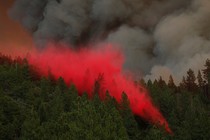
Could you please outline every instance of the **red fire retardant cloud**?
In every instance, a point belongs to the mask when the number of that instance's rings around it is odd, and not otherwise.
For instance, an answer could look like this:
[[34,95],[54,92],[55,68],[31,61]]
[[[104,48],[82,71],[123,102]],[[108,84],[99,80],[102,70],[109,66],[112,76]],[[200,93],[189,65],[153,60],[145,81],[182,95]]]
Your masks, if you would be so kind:
[[78,90],[80,95],[86,91],[90,97],[94,90],[95,84],[101,74],[102,79],[100,81],[101,87],[99,92],[99,96],[103,98],[108,89],[110,95],[120,102],[123,91],[127,94],[131,109],[133,113],[155,124],[163,126],[170,134],[171,131],[166,120],[152,103],[150,99],[146,90],[138,85],[135,84],[133,79],[123,74],[122,67],[124,59],[122,53],[118,49],[114,49],[111,45],[108,45],[99,49],[81,49],[78,51],[72,50],[66,47],[56,47],[48,44],[48,47],[40,52],[33,52],[28,58],[29,64],[33,66],[37,69],[39,74],[43,76],[48,76],[49,72],[56,78],[62,77],[67,85],[74,84]]

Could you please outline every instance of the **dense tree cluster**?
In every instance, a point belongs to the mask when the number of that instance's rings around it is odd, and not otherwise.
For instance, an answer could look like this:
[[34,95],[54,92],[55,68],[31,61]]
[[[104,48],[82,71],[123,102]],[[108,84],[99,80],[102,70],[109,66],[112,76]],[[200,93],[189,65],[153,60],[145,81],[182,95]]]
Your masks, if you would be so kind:
[[189,70],[186,77],[179,86],[175,86],[172,76],[170,76],[168,84],[161,78],[153,82],[149,80],[146,84],[143,80],[139,81],[149,90],[154,102],[169,122],[171,128],[174,133],[173,135],[166,133],[163,129],[148,123],[137,116],[133,115],[130,109],[126,94],[122,94],[122,101],[118,104],[114,98],[110,97],[108,91],[105,100],[101,102],[97,93],[99,84],[96,82],[94,93],[90,100],[85,92],[82,96],[78,96],[77,90],[74,85],[67,87],[62,78],[53,81],[52,76],[46,77],[36,77],[38,76],[27,63],[27,61],[19,58],[13,60],[8,56],[0,55],[0,139],[7,140],[21,139],[26,140],[54,139],[75,140],[81,139],[88,140],[100,139],[101,140],[116,139],[125,140],[129,139],[133,140],[142,139],[150,140],[165,139],[191,139],[195,140],[202,139],[210,139],[210,108],[209,95],[210,61],[206,60],[205,68],[201,73],[199,70],[197,78],[194,74],[193,70]]

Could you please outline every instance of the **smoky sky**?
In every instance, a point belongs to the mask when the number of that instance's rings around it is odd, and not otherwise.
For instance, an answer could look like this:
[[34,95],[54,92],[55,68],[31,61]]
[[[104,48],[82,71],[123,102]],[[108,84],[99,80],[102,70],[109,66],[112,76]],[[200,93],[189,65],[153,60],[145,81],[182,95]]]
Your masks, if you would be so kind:
[[147,79],[152,79],[157,78],[161,75],[166,81],[170,74],[174,76],[176,80],[180,80],[190,67],[196,71],[203,66],[205,61],[210,55],[210,0],[16,0],[12,8],[10,9],[9,14],[12,18],[20,22],[28,31],[32,33],[34,39],[38,47],[43,47],[47,42],[52,41],[60,43],[68,43],[76,47],[80,44],[99,43],[114,43],[119,44],[125,54],[126,60],[124,68],[130,70],[143,76]]

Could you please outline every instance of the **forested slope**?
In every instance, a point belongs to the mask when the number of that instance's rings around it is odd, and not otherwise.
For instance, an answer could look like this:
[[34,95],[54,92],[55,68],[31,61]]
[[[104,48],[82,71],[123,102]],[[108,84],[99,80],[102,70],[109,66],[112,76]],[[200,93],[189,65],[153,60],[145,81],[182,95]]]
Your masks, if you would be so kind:
[[73,84],[67,88],[62,78],[58,79],[54,79],[50,74],[49,77],[41,77],[34,72],[32,67],[28,65],[26,60],[18,58],[14,60],[7,56],[1,55],[0,58],[0,139],[4,140],[8,139],[21,139],[25,140],[32,139],[36,140],[45,139],[74,139],[72,140],[84,139],[91,140],[96,139],[100,140],[117,139],[129,139],[133,140],[140,139],[156,140],[161,139],[188,139],[199,140],[204,139],[208,140],[210,137],[210,111],[209,88],[208,81],[210,77],[209,64],[209,59],[205,64],[205,70],[201,73],[205,76],[200,76],[200,82],[196,83],[197,78],[191,69],[186,72],[187,76],[183,78],[182,83],[177,87],[173,82],[172,76],[167,84],[161,77],[153,82],[149,80],[146,84],[143,80],[135,82],[138,84],[143,84],[149,90],[154,103],[161,111],[168,121],[174,134],[169,134],[162,129],[147,122],[136,116],[134,116],[129,108],[129,103],[125,94],[123,94],[122,101],[119,105],[108,93],[106,99],[101,102],[97,93],[97,90],[93,93],[94,97],[90,99],[85,93],[83,96],[78,96],[77,90]]

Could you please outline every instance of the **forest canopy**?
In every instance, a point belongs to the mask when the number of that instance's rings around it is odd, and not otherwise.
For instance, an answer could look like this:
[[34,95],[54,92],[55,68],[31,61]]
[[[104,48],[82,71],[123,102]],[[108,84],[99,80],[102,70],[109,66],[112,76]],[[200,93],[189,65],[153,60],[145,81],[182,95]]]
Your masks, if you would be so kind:
[[172,76],[169,77],[169,81],[164,81],[161,77],[153,81],[144,81],[143,79],[135,82],[142,85],[149,90],[151,96],[154,103],[160,110],[168,122],[174,134],[169,134],[162,128],[149,123],[138,116],[132,114],[126,94],[122,94],[122,101],[119,103],[107,93],[105,101],[101,102],[96,89],[94,92],[94,96],[90,99],[86,93],[79,97],[76,87],[73,85],[67,86],[62,78],[54,79],[51,74],[47,77],[42,77],[35,72],[32,67],[28,64],[26,59],[22,59],[18,57],[16,59],[0,54],[0,139],[4,140],[23,139],[30,139],[35,140],[46,139],[82,139],[86,140],[100,139],[104,140],[111,139],[132,139],[130,140],[145,139],[153,140],[162,139],[191,139],[195,140],[202,139],[210,139],[210,61],[208,58],[204,64],[205,68],[200,70],[196,76],[192,68],[188,70],[182,81],[179,85],[175,85]]

